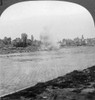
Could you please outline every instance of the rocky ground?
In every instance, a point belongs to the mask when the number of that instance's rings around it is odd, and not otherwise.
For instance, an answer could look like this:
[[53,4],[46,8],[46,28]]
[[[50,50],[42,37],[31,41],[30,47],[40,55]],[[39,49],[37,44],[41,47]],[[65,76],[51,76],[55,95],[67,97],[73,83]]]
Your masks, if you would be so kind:
[[63,76],[57,78],[49,81],[36,84],[34,87],[31,87],[26,89],[13,94],[8,95],[1,98],[1,100],[95,100],[95,66],[91,66],[93,67],[90,67],[81,71],[76,70]]

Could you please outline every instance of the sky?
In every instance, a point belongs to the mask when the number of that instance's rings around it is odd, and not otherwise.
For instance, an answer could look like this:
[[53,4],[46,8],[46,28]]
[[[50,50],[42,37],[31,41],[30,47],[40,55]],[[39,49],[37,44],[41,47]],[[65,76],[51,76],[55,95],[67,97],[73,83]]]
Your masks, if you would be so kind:
[[58,41],[64,38],[70,38],[72,39],[76,37],[81,37],[83,34],[85,38],[91,38],[95,37],[95,31],[94,22],[92,17],[90,13],[83,7],[77,4],[68,2],[58,1],[29,1],[25,2],[17,3],[7,8],[2,14],[0,18],[0,37],[1,39],[5,37],[5,36],[14,38],[22,36],[21,35],[21,33],[27,33],[29,39],[33,34],[35,39],[41,39],[39,38],[41,35],[45,35],[51,38],[52,40],[57,41]]

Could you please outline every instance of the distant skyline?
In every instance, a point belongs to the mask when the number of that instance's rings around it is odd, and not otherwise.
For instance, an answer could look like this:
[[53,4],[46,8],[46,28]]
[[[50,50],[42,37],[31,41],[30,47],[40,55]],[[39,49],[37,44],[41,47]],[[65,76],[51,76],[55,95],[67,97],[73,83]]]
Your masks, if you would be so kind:
[[77,4],[67,2],[55,1],[27,1],[29,2],[24,2],[15,4],[6,9],[0,18],[0,38],[4,38],[5,36],[14,38],[19,37],[20,37],[21,33],[27,33],[30,39],[31,35],[34,35],[35,39],[39,39],[40,35],[48,35],[49,38],[55,41],[61,40],[63,38],[70,38],[72,39],[76,37],[81,37],[83,34],[85,38],[88,38],[95,37],[95,31],[94,22],[92,17],[90,13],[83,7]]

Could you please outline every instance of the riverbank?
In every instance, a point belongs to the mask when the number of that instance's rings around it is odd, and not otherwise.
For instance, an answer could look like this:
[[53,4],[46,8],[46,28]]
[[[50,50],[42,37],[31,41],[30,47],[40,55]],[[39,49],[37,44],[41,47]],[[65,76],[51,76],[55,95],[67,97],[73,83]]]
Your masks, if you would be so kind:
[[0,48],[0,54],[5,54],[18,53],[31,52],[38,51],[40,49],[36,46],[31,46],[33,47],[29,46],[27,47],[6,47]]
[[85,47],[95,47],[95,46],[65,46],[61,48],[62,47],[56,48],[51,48],[47,49],[49,48],[45,49],[44,49],[40,47],[35,46],[21,47],[14,47],[8,46],[10,47],[4,47],[0,48],[0,54],[7,54],[20,53],[26,53],[38,51],[46,51],[57,50],[65,48],[69,49],[67,48],[72,48]]
[[81,71],[75,70],[74,71],[67,74],[46,82],[39,83],[32,87],[19,91],[19,92],[8,95],[1,98],[1,100],[95,100],[95,66],[91,66],[93,67],[90,67]]

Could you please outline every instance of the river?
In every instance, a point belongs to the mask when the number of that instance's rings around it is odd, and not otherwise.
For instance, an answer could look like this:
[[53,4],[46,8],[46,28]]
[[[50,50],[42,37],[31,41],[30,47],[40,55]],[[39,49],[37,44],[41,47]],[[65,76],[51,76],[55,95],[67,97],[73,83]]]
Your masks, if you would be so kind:
[[0,55],[0,96],[11,92],[31,86],[35,85],[38,82],[42,82],[50,80],[59,76],[64,75],[67,73],[77,69],[77,70],[81,70],[85,68],[89,67],[93,65],[95,65],[95,47],[89,46],[84,46],[86,47],[81,46],[79,47],[69,47],[58,50],[48,51],[40,51],[28,53],[18,53],[10,54]]

